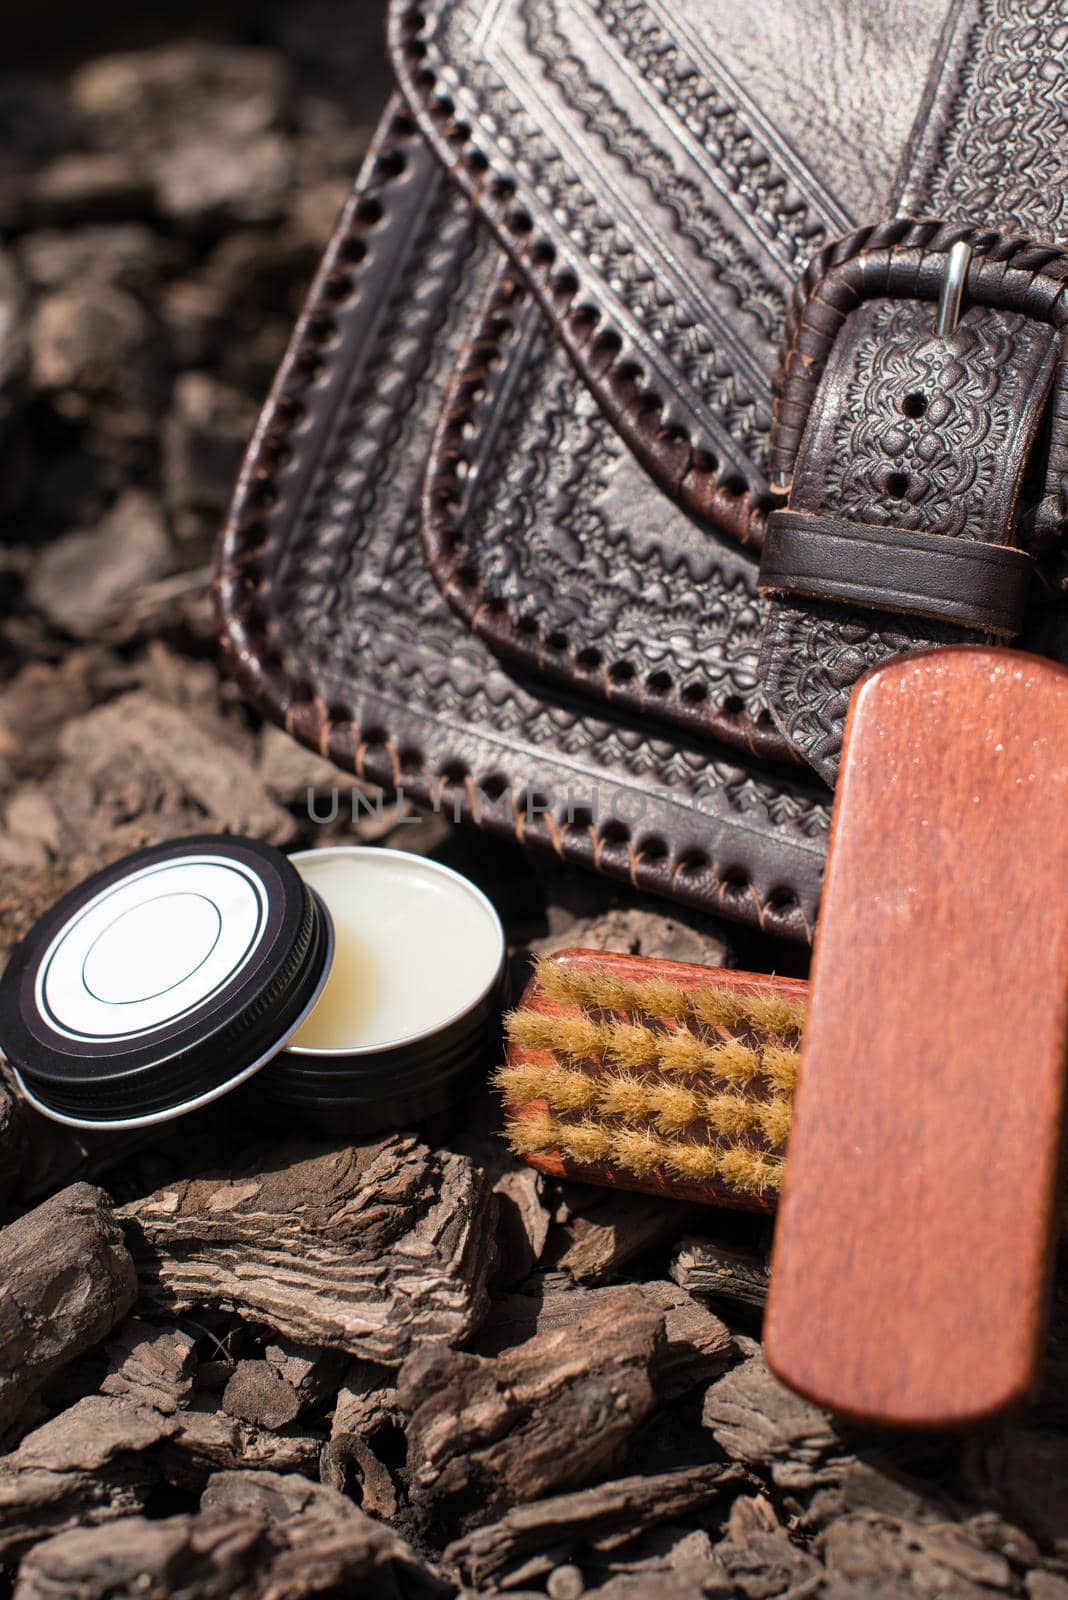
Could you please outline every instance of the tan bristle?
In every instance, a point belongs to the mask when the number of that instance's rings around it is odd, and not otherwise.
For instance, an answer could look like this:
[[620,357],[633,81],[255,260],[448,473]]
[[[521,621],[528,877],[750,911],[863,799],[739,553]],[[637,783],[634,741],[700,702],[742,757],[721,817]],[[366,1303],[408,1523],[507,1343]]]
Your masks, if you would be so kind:
[[761,1152],[736,1148],[722,1151],[719,1162],[719,1171],[723,1178],[734,1187],[747,1192],[758,1193],[779,1189],[782,1177],[782,1162]]
[[721,1027],[736,1026],[745,1020],[745,1008],[740,997],[731,991],[710,986],[696,989],[689,994],[690,1008],[693,1015],[706,1026]]
[[760,1070],[777,1088],[788,1092],[793,1090],[796,1085],[799,1060],[799,1051],[788,1047],[767,1045],[762,1048],[760,1056]]
[[764,1136],[773,1147],[780,1148],[784,1147],[789,1135],[792,1111],[791,1104],[786,1098],[777,1097],[758,1106],[759,1124]]
[[658,1082],[650,1094],[650,1112],[658,1128],[665,1133],[679,1132],[700,1118],[702,1107],[702,1096],[682,1085]]
[[503,1096],[507,1105],[522,1105],[545,1098],[546,1069],[538,1065],[524,1063],[504,1065],[493,1074],[493,1083]]
[[743,1085],[752,1082],[761,1072],[761,1056],[757,1050],[735,1039],[728,1039],[715,1049],[711,1069],[714,1076]]
[[552,1051],[573,1060],[598,1059],[603,1055],[605,1040],[604,1031],[598,1024],[583,1016],[552,1016],[530,1010],[520,1010],[511,1013],[506,1022],[508,1037],[512,1044],[522,1049]]
[[547,997],[559,1004],[584,1006],[588,1003],[589,985],[589,974],[582,969],[546,957],[538,961],[535,970],[535,981]]
[[652,1090],[645,1080],[622,1074],[604,1074],[598,1081],[598,1104],[604,1114],[621,1116],[634,1119],[649,1115],[652,1105]]
[[608,1025],[606,1032],[607,1040],[606,1056],[622,1067],[634,1068],[653,1065],[657,1062],[659,1053],[659,1036],[650,1029],[629,1023],[616,1022]]
[[629,1012],[635,1009],[633,1002],[634,986],[604,969],[596,968],[589,970],[586,976],[586,992],[581,1004],[592,1010],[617,1011]]
[[737,1040],[711,1041],[705,1040],[685,1029],[678,1029],[658,1036],[658,1063],[664,1072],[725,1078],[740,1082],[749,1082],[760,1073],[760,1057],[757,1051]]
[[680,1028],[660,1035],[658,1057],[660,1068],[666,1072],[684,1074],[711,1074],[718,1046],[711,1044],[684,1028]]
[[773,1034],[782,1034],[800,1031],[803,1026],[805,1011],[803,1002],[789,1000],[781,996],[770,992],[763,994],[752,993],[746,996],[745,1001],[748,1017],[756,1027]]
[[635,998],[640,1009],[645,1015],[674,1020],[682,1020],[689,1012],[689,998],[682,987],[663,978],[652,978],[637,984]]
[[546,1070],[541,1094],[554,1110],[569,1111],[586,1110],[596,1105],[598,1098],[598,1079],[593,1075],[558,1065]]
[[684,1179],[695,1182],[707,1181],[716,1177],[719,1170],[719,1153],[715,1147],[706,1143],[682,1141],[674,1143],[665,1157],[665,1166],[672,1172]]
[[557,1135],[560,1147],[576,1161],[594,1164],[610,1160],[614,1147],[613,1132],[606,1124],[593,1120],[587,1120],[582,1122],[557,1124]]
[[506,1136],[513,1153],[520,1155],[549,1150],[557,1148],[558,1126],[555,1121],[547,1112],[536,1111],[508,1123],[505,1130]]
[[702,1117],[715,1132],[728,1136],[735,1136],[747,1131],[757,1124],[759,1104],[737,1094],[703,1094],[701,1109]]
[[665,1156],[665,1143],[648,1130],[624,1128],[612,1129],[611,1144],[611,1158],[619,1166],[640,1176],[647,1176],[663,1163]]

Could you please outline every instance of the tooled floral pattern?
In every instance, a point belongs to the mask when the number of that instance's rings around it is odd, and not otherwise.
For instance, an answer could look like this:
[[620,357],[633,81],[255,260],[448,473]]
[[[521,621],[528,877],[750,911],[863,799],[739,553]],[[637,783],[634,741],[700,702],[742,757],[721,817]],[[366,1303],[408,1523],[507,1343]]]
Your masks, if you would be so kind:
[[773,608],[764,641],[762,662],[777,720],[796,748],[820,771],[832,778],[840,756],[845,719],[853,689],[864,672],[886,660],[934,645],[966,642],[976,636],[931,621],[870,612],[871,622],[843,621],[839,608],[811,603],[803,609],[782,602]]
[[[1013,401],[1020,391],[1019,361],[1028,364],[1031,353],[1048,345],[1049,330],[1021,316],[988,310],[961,323],[952,341],[933,338],[927,315],[918,322],[914,305],[888,302],[876,307],[865,335],[857,344],[854,369],[847,386],[825,475],[825,491],[840,514],[880,525],[942,533],[951,536],[983,537],[986,497],[996,477],[996,464],[1014,426]],[[922,423],[902,417],[903,396],[917,396],[925,407]],[[907,484],[906,492],[892,497],[887,493],[888,475],[896,472]],[[806,479],[801,473],[795,486],[795,501],[804,494]]]
[[1062,0],[981,0],[962,58],[956,94],[927,192],[930,210],[950,219],[1005,226],[1052,240],[1064,238],[1068,216],[1068,21]]
[[[828,506],[853,521],[975,539],[1008,538],[996,522],[1017,455],[1013,443],[1024,384],[1032,384],[1050,341],[1049,328],[1021,316],[988,308],[966,316],[950,339],[934,337],[930,309],[916,302],[876,302],[853,316],[851,368],[830,434],[807,446],[807,458],[795,475],[792,502],[801,511]],[[981,635],[954,626],[882,612],[868,612],[862,621],[834,606],[773,604],[760,663],[776,723],[819,772],[831,779],[837,767],[849,698],[862,672],[889,658],[937,645],[977,641]],[[922,402],[922,415],[909,419],[905,406],[910,396]]]

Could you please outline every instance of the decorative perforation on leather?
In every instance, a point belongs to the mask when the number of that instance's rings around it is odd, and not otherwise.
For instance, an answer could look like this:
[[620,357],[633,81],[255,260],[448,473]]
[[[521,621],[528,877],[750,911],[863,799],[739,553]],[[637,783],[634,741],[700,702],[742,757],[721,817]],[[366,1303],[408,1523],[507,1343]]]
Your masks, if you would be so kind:
[[441,408],[445,381],[500,258],[491,241],[471,235],[469,207],[448,188],[414,130],[394,110],[333,240],[245,464],[217,562],[216,599],[230,669],[267,714],[343,769],[431,804],[629,882],[799,940],[811,937],[829,812],[816,782],[769,775],[686,735],[655,739],[635,720],[596,714],[579,701],[515,679],[443,602],[424,561],[419,539],[419,479],[428,437]]
[[757,659],[767,610],[756,594],[753,558],[725,539],[698,527],[650,484],[550,336],[538,307],[510,267],[502,268],[452,377],[428,462],[421,527],[429,565],[444,595],[475,632],[530,670],[643,717],[664,720],[768,759],[787,762],[797,759],[772,721],[758,680]]

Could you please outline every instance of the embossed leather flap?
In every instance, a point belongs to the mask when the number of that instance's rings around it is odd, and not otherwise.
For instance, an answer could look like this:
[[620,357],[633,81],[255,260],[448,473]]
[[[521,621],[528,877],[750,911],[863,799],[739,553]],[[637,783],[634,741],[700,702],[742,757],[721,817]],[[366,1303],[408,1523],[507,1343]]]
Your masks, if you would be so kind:
[[896,0],[893,6],[717,0],[396,0],[390,35],[398,80],[427,139],[507,247],[604,411],[659,484],[684,506],[745,542],[758,542],[767,503],[767,439],[771,416],[771,386],[789,294],[809,257],[858,221],[888,215],[894,171],[916,111],[945,10],[930,0]]

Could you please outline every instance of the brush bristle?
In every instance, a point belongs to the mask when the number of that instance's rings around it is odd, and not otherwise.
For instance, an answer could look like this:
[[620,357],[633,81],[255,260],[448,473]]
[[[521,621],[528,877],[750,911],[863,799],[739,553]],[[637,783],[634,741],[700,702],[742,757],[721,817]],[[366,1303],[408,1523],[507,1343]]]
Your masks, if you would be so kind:
[[649,1094],[651,1116],[662,1133],[680,1132],[701,1117],[702,1107],[702,1096],[690,1088],[679,1084],[658,1084]]
[[649,1115],[653,1107],[653,1086],[643,1079],[620,1073],[604,1074],[598,1081],[598,1105],[603,1114],[636,1120]]
[[762,1072],[778,1088],[791,1093],[796,1086],[799,1059],[799,1051],[796,1047],[792,1049],[784,1046],[766,1045],[761,1051]]
[[511,1043],[522,1049],[547,1051],[562,1055],[573,1060],[598,1059],[603,1056],[606,1043],[605,1030],[595,1022],[583,1016],[553,1016],[530,1010],[520,1010],[510,1013],[506,1019],[506,1032]]
[[602,1121],[589,1119],[581,1122],[571,1123],[558,1123],[558,1134],[567,1153],[577,1161],[592,1164],[606,1161],[611,1158],[613,1147],[613,1131]]
[[736,990],[725,985],[702,984],[687,989],[665,977],[630,981],[604,967],[583,967],[545,957],[537,963],[534,978],[545,995],[558,1004],[578,1006],[587,1011],[613,1011],[632,1016],[652,1016],[677,1021],[689,1016],[709,1027],[730,1028],[749,1023],[768,1033],[794,1033],[802,1030],[805,1013],[804,999],[790,999],[769,989]]
[[651,1029],[632,1023],[617,1022],[608,1025],[606,1032],[606,1056],[618,1065],[628,1068],[637,1068],[656,1065],[659,1053],[659,1038]]
[[637,1129],[626,1127],[620,1127],[613,1130],[611,1140],[611,1154],[613,1162],[622,1168],[643,1177],[651,1175],[664,1161],[664,1142],[647,1129]]
[[632,982],[603,967],[586,968],[549,959],[538,964],[537,976],[543,995],[566,1011],[550,1015],[533,1009],[514,1011],[507,1020],[508,1037],[515,1048],[553,1059],[512,1062],[494,1078],[508,1106],[528,1108],[509,1121],[508,1139],[518,1155],[555,1151],[579,1165],[607,1165],[638,1178],[723,1184],[740,1193],[761,1197],[779,1187],[797,1069],[804,1003],[767,990],[739,990],[713,984],[684,988],[662,976]]

